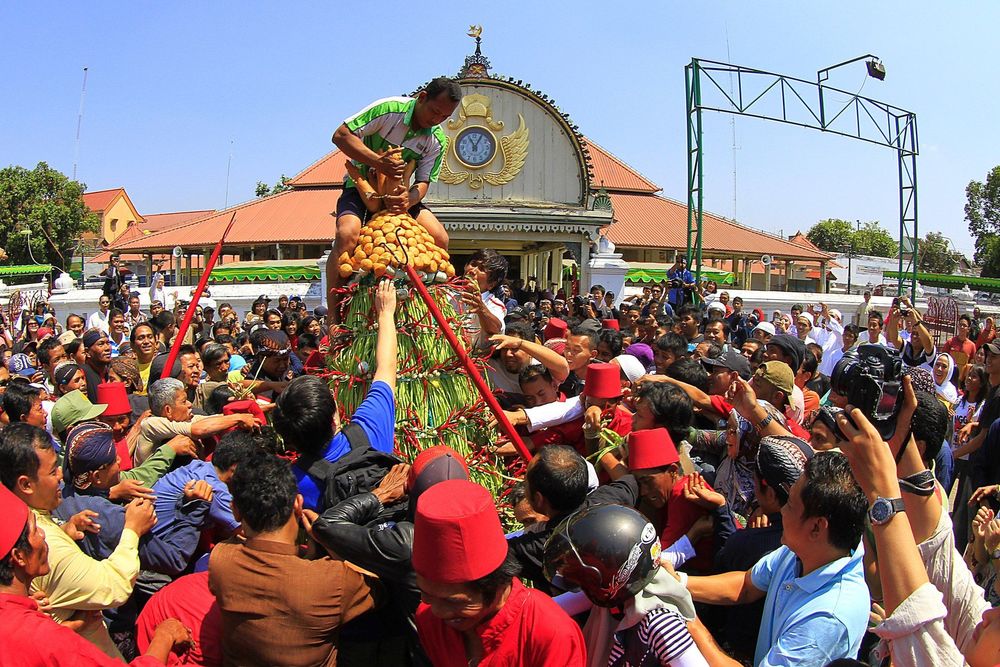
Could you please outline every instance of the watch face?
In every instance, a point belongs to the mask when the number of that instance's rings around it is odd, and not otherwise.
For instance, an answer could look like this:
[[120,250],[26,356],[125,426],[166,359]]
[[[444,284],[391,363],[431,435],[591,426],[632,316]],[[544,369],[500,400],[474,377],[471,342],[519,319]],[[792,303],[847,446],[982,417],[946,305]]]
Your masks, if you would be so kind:
[[873,524],[879,524],[888,520],[892,513],[891,505],[886,499],[878,498],[870,509],[870,518]]
[[489,163],[496,154],[497,146],[496,138],[488,129],[476,126],[465,128],[456,139],[455,148],[456,156],[465,166],[473,168],[481,167]]

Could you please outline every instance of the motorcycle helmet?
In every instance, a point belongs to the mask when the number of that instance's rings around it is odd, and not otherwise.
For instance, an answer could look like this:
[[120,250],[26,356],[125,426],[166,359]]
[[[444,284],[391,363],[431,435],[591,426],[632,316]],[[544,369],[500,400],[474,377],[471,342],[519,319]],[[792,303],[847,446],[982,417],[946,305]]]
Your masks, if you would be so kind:
[[641,591],[654,577],[659,566],[660,544],[654,526],[634,509],[616,505],[598,505],[585,508],[571,515],[558,525],[545,544],[544,569],[547,578],[556,586],[565,590],[581,589],[594,604],[603,607],[618,607]]

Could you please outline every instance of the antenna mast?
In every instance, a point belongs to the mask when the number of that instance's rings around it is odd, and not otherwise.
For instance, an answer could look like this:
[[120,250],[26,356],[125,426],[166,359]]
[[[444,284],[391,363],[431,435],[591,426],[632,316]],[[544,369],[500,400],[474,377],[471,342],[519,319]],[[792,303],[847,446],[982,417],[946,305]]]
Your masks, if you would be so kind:
[[84,108],[88,70],[88,67],[83,67],[83,79],[78,116],[78,122],[76,130],[76,135],[74,153],[74,158],[72,176],[72,180],[77,180],[77,168],[79,156],[80,137]]

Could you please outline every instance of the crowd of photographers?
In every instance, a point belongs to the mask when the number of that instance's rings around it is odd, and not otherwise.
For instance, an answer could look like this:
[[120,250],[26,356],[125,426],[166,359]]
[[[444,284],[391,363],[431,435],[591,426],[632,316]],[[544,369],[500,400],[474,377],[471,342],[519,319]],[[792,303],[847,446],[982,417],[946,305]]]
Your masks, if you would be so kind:
[[[207,301],[173,363],[168,356],[184,306],[143,314],[111,271],[96,313],[59,322],[43,303],[19,315],[7,330],[0,464],[0,663],[15,665],[64,664],[315,665],[777,665],[994,665],[1000,662],[1000,623],[993,623],[1000,567],[1000,393],[1000,342],[993,342],[993,320],[962,315],[955,336],[937,346],[919,311],[903,298],[882,314],[867,302],[848,317],[829,307],[765,314],[675,266],[669,280],[620,303],[599,285],[575,298],[506,279],[506,259],[483,249],[466,266],[469,339],[487,359],[487,371],[501,405],[532,455],[517,484],[498,500],[471,479],[477,465],[442,444],[406,464],[395,459],[396,291],[386,280],[375,291],[376,350],[369,393],[353,415],[340,415],[326,380],[315,375],[329,344],[321,311],[306,314],[295,299],[259,299],[242,318],[227,305]],[[503,436],[491,446],[518,471],[516,447]]]

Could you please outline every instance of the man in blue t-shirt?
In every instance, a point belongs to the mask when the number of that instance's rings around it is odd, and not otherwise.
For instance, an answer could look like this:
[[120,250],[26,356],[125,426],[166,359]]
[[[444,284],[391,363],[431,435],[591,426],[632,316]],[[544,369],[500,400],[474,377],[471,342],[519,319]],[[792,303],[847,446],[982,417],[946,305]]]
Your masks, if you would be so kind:
[[693,275],[687,268],[687,261],[684,256],[678,255],[674,265],[668,272],[667,276],[669,283],[669,292],[668,301],[671,307],[676,310],[685,303],[691,303],[689,296],[695,287],[695,280]]
[[[273,415],[273,425],[287,447],[305,456],[320,456],[333,463],[350,451],[351,447],[346,436],[340,429],[341,423],[336,404],[326,382],[319,377],[307,375],[293,379],[278,397]],[[385,453],[392,453],[394,449],[396,363],[397,347],[395,315],[396,293],[391,281],[385,278],[378,286],[375,299],[378,329],[373,380],[367,396],[349,420],[363,429],[372,448]],[[318,511],[323,492],[322,481],[315,479],[298,466],[292,466],[306,508]]]
[[[864,576],[862,536],[868,502],[854,478],[846,458],[841,452],[820,452],[805,464],[803,474],[788,491],[788,500],[782,508],[782,546],[759,560],[749,571],[738,571],[703,577],[680,577],[696,602],[726,605],[749,603],[764,599],[765,605],[753,663],[758,667],[823,665],[840,658],[854,658],[857,654],[869,619],[870,599]],[[736,664],[718,648],[702,625],[695,623],[690,627],[696,643],[710,664]]]

